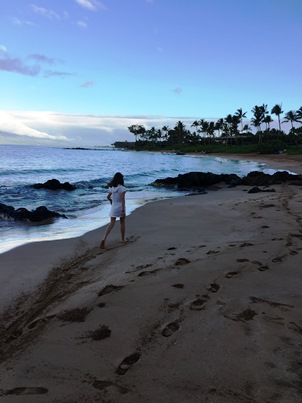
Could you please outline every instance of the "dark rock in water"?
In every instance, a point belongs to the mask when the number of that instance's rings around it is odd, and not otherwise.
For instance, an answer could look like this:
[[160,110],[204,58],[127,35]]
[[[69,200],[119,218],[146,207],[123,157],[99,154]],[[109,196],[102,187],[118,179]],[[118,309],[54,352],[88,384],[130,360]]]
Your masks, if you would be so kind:
[[242,178],[242,184],[244,185],[255,186],[268,186],[274,184],[279,184],[287,182],[295,181],[300,180],[302,179],[302,175],[297,175],[291,174],[285,171],[280,171],[276,172],[272,175],[257,171],[254,171],[249,173],[246,177]]
[[261,189],[258,187],[254,187],[248,191],[248,193],[252,193],[267,192],[275,192],[275,189]]
[[221,183],[225,183],[229,185],[229,187],[235,187],[241,185],[256,186],[269,186],[275,184],[280,184],[286,182],[288,182],[293,185],[300,185],[302,180],[302,175],[297,175],[291,174],[285,171],[276,172],[272,175],[257,171],[252,171],[246,177],[241,178],[235,174],[215,174],[208,172],[207,173],[201,172],[190,172],[185,174],[181,174],[173,178],[169,177],[164,179],[158,179],[150,185],[154,186],[161,187],[172,187],[183,190],[188,189],[197,189],[203,187],[209,187]]
[[57,217],[67,218],[66,216],[47,209],[45,206],[41,206],[34,210],[30,211],[25,208],[21,208],[15,209],[14,207],[5,205],[0,203],[0,219],[7,220],[19,221],[28,222],[41,222],[53,218],[59,218]]
[[173,178],[169,177],[164,179],[158,179],[150,185],[161,187],[175,187],[179,189],[190,189],[195,188],[208,187],[219,183],[224,182],[233,186],[239,185],[242,181],[240,177],[235,174],[215,174],[208,172],[207,173],[201,172],[191,172],[184,174],[179,174],[178,177]]
[[38,183],[33,185],[34,188],[36,189],[40,189],[59,190],[64,190],[71,191],[76,189],[76,186],[72,185],[68,182],[62,183],[58,180],[56,179],[51,179],[44,183]]

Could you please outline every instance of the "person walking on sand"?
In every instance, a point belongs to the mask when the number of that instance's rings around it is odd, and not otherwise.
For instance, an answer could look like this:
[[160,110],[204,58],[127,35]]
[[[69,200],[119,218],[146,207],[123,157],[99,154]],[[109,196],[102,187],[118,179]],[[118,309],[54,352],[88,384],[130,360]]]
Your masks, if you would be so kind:
[[110,223],[106,229],[103,237],[100,244],[100,248],[104,249],[106,240],[114,226],[116,221],[116,217],[120,219],[120,226],[121,236],[122,242],[125,242],[125,218],[126,214],[125,207],[125,195],[127,190],[124,184],[124,180],[123,176],[120,172],[116,172],[112,180],[108,184],[109,188],[109,192],[107,198],[111,204],[111,209],[109,214],[110,218]]

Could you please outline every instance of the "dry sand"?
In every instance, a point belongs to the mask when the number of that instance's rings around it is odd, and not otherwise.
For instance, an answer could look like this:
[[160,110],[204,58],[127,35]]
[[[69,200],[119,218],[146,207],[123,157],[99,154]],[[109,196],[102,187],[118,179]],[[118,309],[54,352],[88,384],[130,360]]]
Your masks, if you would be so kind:
[[[105,251],[97,248],[104,229],[93,231],[80,238],[27,245],[0,255],[2,312],[0,326],[0,402],[75,402],[182,402],[300,402],[302,391],[302,300],[301,296],[302,230],[302,188],[285,184],[273,187],[277,192],[248,194],[248,187],[226,188],[196,196],[190,196],[151,203],[137,210],[127,218],[128,243],[120,244],[118,226],[109,237]],[[301,162],[292,161],[289,169],[301,173]]]

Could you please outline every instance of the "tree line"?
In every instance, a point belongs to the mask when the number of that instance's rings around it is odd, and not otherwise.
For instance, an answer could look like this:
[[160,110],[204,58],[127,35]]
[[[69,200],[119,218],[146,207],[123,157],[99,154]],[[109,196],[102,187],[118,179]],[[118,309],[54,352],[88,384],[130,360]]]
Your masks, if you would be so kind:
[[[192,130],[188,129],[182,121],[178,121],[172,129],[167,126],[159,128],[152,127],[148,130],[142,125],[132,125],[127,128],[135,137],[135,142],[167,145],[196,144],[209,144],[216,143],[231,144],[234,142],[237,144],[244,144],[261,143],[266,139],[270,140],[272,139],[285,141],[294,144],[298,144],[302,143],[302,126],[295,127],[294,123],[302,124],[302,105],[299,109],[289,111],[282,117],[284,113],[281,104],[276,104],[269,113],[268,105],[264,104],[259,106],[255,105],[251,111],[254,115],[250,120],[250,125],[244,123],[247,113],[240,108],[233,114],[228,114],[225,118],[221,118],[215,121],[211,121],[203,119],[196,120],[191,124]],[[271,129],[272,115],[276,115],[278,122],[278,129]],[[287,135],[282,129],[282,124],[290,121],[291,127]],[[254,126],[256,133],[252,132],[251,126]]]

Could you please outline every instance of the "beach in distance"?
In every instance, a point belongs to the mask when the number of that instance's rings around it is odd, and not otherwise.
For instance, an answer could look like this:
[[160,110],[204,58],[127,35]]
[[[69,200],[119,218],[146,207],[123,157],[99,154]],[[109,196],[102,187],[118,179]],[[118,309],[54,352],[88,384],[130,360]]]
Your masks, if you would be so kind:
[[[301,285],[302,241],[302,184],[283,183],[269,186],[258,193],[248,193],[250,186],[229,187],[223,184],[207,189],[206,193],[165,198],[136,207],[126,219],[127,243],[121,243],[117,224],[108,238],[105,249],[98,248],[105,227],[94,229],[78,237],[28,243],[0,254],[0,359],[0,401],[6,403],[118,402],[127,403],[246,402],[299,403],[302,395],[302,304]],[[302,175],[302,158],[283,155],[261,156],[233,156],[229,158],[267,164],[267,168],[286,170]]]

